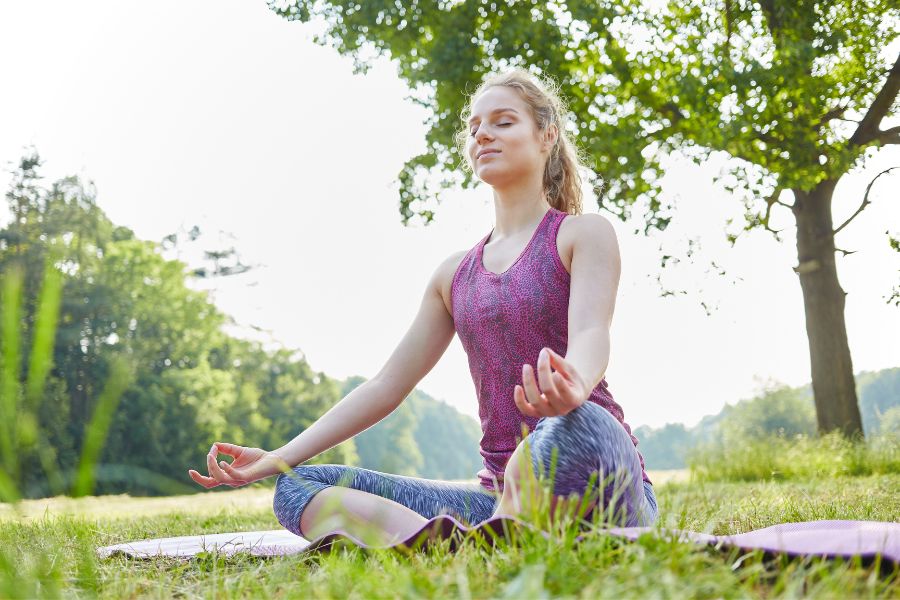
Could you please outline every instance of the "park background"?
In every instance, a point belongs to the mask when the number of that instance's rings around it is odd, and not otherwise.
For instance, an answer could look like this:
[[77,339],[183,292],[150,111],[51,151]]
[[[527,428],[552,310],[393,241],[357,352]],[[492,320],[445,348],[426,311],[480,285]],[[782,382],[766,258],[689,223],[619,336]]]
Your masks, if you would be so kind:
[[[475,245],[494,225],[489,188],[442,190],[431,220],[401,220],[397,177],[407,160],[424,151],[430,107],[398,75],[396,61],[370,54],[366,70],[357,70],[354,59],[314,42],[327,23],[288,21],[263,3],[171,3],[146,12],[124,3],[14,3],[0,7],[0,57],[6,92],[0,96],[0,183],[9,193],[0,213],[5,268],[17,256],[25,258],[20,357],[27,358],[37,314],[48,240],[60,233],[67,253],[52,370],[36,408],[39,441],[22,428],[16,462],[3,465],[19,492],[31,498],[73,493],[181,494],[192,491],[185,469],[199,466],[214,439],[271,448],[289,440],[358,384],[378,371],[409,326],[432,270],[449,253]],[[723,452],[729,442],[772,435],[802,451],[816,435],[803,302],[798,281],[795,230],[790,210],[775,205],[769,225],[782,233],[780,242],[761,228],[741,232],[745,211],[741,194],[730,189],[724,152],[696,161],[675,153],[662,159],[660,199],[673,205],[669,227],[645,233],[647,207],[638,202],[625,221],[600,208],[594,195],[585,197],[585,211],[607,214],[617,230],[623,264],[606,379],[638,436],[650,470],[685,468],[695,447]],[[836,254],[859,404],[867,436],[897,439],[900,424],[900,324],[898,309],[898,175],[894,170],[871,185],[866,208],[836,239],[853,254]],[[476,402],[464,351],[457,339],[400,409],[379,425],[316,459],[429,477],[469,479],[478,468]],[[874,177],[900,163],[900,149],[888,144],[840,179],[833,201],[835,225],[853,215]],[[742,479],[778,475],[771,462],[736,470]],[[874,460],[858,474],[896,471],[896,454]],[[837,473],[855,460],[838,439],[831,438]],[[111,357],[125,348],[136,369],[126,378]],[[886,66],[894,63],[896,38],[879,53]],[[86,443],[92,425],[104,430],[103,442]],[[693,455],[695,474],[716,469]],[[87,457],[98,464],[90,473],[78,469]],[[897,116],[888,116],[880,128],[896,128]]]

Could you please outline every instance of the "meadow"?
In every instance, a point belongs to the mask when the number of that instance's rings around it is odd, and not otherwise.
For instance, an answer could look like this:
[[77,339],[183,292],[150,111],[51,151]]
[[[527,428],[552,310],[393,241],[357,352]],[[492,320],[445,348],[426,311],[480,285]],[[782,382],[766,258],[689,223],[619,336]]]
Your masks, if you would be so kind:
[[[270,508],[272,488],[259,484],[242,489],[171,498],[135,498],[116,496],[23,501],[0,511],[0,598],[60,597],[379,598],[435,598],[760,597],[900,597],[900,569],[894,565],[816,558],[797,559],[690,545],[662,535],[643,536],[638,542],[625,542],[603,535],[592,535],[575,545],[571,531],[544,537],[524,535],[513,544],[486,545],[467,544],[452,553],[445,543],[412,553],[341,546],[327,553],[274,558],[226,557],[209,552],[189,560],[168,559],[136,560],[121,556],[98,560],[93,552],[97,546],[153,537],[279,528]],[[748,482],[698,480],[681,473],[656,475],[662,525],[718,534],[736,533],[784,522],[826,519],[900,520],[900,473]]]

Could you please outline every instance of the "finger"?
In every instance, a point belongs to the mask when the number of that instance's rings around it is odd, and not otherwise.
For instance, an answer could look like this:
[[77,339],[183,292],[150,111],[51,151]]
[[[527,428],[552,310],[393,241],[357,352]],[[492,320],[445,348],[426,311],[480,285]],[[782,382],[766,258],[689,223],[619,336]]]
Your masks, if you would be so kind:
[[551,396],[547,394],[541,394],[541,401],[537,407],[541,411],[544,416],[557,416],[566,413],[565,403],[562,399],[555,395]]
[[564,377],[567,381],[572,381],[572,369],[570,364],[565,359],[550,348],[545,348],[548,352],[551,364],[557,371],[561,372]]
[[216,456],[212,454],[207,454],[207,463],[209,475],[220,483],[227,484],[231,484],[231,479],[219,466],[216,460]]
[[542,416],[547,417],[556,416],[562,413],[561,412],[554,403],[543,393],[540,398],[540,402],[535,407],[541,414]]
[[537,388],[537,383],[534,377],[534,372],[530,365],[526,365],[528,368],[528,374],[524,376],[524,382],[526,386],[530,383],[533,390],[533,395],[529,394],[529,401],[542,416],[556,416],[565,412],[563,403],[560,398],[551,390],[550,393],[541,393]]
[[241,446],[223,442],[217,442],[213,445],[218,449],[218,451],[229,456],[236,458],[242,453],[245,448]]
[[523,364],[523,386],[527,401],[532,404],[537,404],[539,401],[541,393],[537,386],[534,374],[534,371],[530,364]]
[[546,396],[542,394],[538,403],[534,405],[535,409],[539,412],[541,416],[545,417],[549,417],[558,415],[559,413],[547,398]]
[[573,365],[551,349],[551,363],[563,376],[568,384],[583,389],[587,394],[591,391],[588,383]]
[[[537,390],[536,383],[534,379],[534,375],[529,364],[528,366],[528,374],[524,376],[525,382],[529,383],[533,389],[533,394],[530,398],[526,396],[526,401],[534,410],[538,415],[544,417],[556,415],[553,408],[548,402],[546,396],[542,394]],[[527,393],[523,390],[523,395]]]
[[514,401],[520,412],[528,416],[535,417],[541,417],[542,415],[535,410],[527,401],[525,397],[524,391],[520,385],[516,385],[514,389]]
[[242,484],[247,482],[246,477],[240,473],[235,469],[228,463],[224,461],[220,461],[220,465],[224,472],[232,478],[236,482],[242,483]]
[[558,392],[552,378],[551,362],[549,353],[546,348],[540,352],[538,360],[538,378],[542,392],[549,397],[555,396]]
[[214,479],[210,477],[205,476],[194,470],[189,470],[189,474],[192,479],[199,484],[206,488],[211,488],[220,484]]
[[577,400],[573,387],[568,383],[560,372],[557,371],[552,373],[552,379],[554,383],[560,403],[568,406],[578,401]]

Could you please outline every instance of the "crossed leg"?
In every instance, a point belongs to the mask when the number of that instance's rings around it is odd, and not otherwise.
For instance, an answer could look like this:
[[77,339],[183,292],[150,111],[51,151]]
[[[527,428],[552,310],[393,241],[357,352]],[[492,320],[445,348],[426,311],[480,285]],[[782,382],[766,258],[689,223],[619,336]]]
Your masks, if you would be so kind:
[[[620,524],[628,525],[647,524],[656,518],[647,511],[639,457],[633,443],[622,425],[607,411],[595,403],[587,402],[565,415],[541,418],[533,432],[520,442],[507,464],[504,474],[503,492],[493,514],[517,515],[548,504],[550,517],[555,520],[563,514],[578,518],[587,518],[602,501],[601,508]],[[546,490],[538,481],[547,479],[553,474],[552,486]]]
[[549,493],[541,484],[535,470],[526,456],[530,448],[525,448],[531,439],[527,438],[520,442],[508,461],[504,474],[503,491],[492,516],[524,514],[539,509],[549,502],[549,516],[554,520],[564,515],[581,519],[592,511],[598,499],[573,494],[568,497]]
[[496,494],[485,491],[479,484],[466,484],[390,474],[362,468],[342,465],[301,465],[293,468],[292,473],[278,475],[272,507],[279,521],[286,529],[310,539],[335,530],[342,530],[367,543],[381,544],[398,542],[421,528],[429,519],[440,514],[449,514],[466,523],[474,524],[488,518],[496,503]]

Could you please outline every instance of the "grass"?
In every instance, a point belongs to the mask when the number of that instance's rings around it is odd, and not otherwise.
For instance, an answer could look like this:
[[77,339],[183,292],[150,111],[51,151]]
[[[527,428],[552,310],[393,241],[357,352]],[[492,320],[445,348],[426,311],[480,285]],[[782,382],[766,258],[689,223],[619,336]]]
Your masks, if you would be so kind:
[[[5,550],[0,568],[0,597],[294,597],[331,598],[456,597],[460,598],[619,597],[900,597],[900,571],[896,568],[842,560],[768,558],[757,552],[745,553],[704,548],[648,535],[633,544],[598,535],[574,545],[570,536],[546,540],[538,536],[523,536],[518,544],[491,549],[469,545],[453,553],[443,545],[407,555],[393,550],[364,551],[350,546],[326,554],[273,558],[225,557],[209,554],[187,561],[174,559],[134,560],[120,556],[98,561],[92,552],[98,546],[143,538],[279,528],[270,508],[271,489],[255,486],[240,490],[184,497],[174,505],[170,499],[84,498],[75,501],[32,501],[19,504],[20,512],[0,517],[0,543]],[[900,474],[825,479],[757,482],[670,482],[657,487],[663,525],[719,534],[735,533],[788,521],[827,519],[900,520]]]
[[773,435],[762,438],[739,436],[734,439],[713,441],[694,449],[688,459],[694,479],[709,481],[743,481],[829,478],[836,477],[900,473],[900,436],[893,434],[871,436],[863,441],[851,441],[835,432],[813,437],[801,435],[790,437]]

